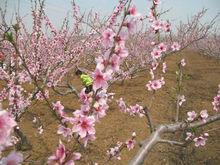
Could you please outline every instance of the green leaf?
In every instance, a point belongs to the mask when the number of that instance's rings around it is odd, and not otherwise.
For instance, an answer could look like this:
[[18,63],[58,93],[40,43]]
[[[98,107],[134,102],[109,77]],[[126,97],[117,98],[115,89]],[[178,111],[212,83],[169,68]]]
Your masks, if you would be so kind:
[[13,42],[13,36],[12,32],[6,32],[4,35],[6,39],[7,40],[11,42]]

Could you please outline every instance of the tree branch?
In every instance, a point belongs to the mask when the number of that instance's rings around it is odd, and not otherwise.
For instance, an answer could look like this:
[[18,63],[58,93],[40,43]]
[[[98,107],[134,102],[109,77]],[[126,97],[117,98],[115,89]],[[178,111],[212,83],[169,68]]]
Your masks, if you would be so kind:
[[145,116],[146,116],[148,123],[148,124],[150,128],[150,132],[151,134],[154,130],[154,128],[151,116],[150,115],[149,109],[146,107],[144,107]]
[[166,143],[171,145],[171,146],[175,145],[182,146],[186,146],[184,144],[186,143],[181,142],[168,140],[164,139],[161,139],[157,142],[160,143]]
[[181,131],[192,128],[196,128],[204,126],[214,122],[218,120],[220,120],[220,114],[215,114],[217,115],[211,116],[208,118],[207,118],[206,122],[201,121],[197,121],[192,123],[180,122],[173,124],[169,124],[159,125],[155,131],[151,134],[149,138],[144,141],[142,146],[139,150],[135,156],[129,163],[129,165],[139,165],[143,164],[145,159],[148,155],[150,151],[157,143],[161,142],[160,136],[165,133],[171,133],[179,131]]

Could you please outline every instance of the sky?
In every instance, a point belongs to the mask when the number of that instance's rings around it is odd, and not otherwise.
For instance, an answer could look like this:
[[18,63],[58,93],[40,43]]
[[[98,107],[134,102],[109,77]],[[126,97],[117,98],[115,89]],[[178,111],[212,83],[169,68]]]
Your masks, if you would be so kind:
[[[161,9],[165,10],[170,9],[170,13],[166,13],[165,18],[168,19],[175,24],[179,23],[180,20],[185,21],[191,16],[202,10],[202,9],[207,7],[208,11],[203,21],[205,22],[209,21],[218,13],[220,13],[220,0],[161,0],[160,5]],[[69,11],[71,11],[71,0],[46,0],[46,7],[45,11],[55,26],[58,27],[61,25],[62,21]],[[82,12],[91,10],[95,11],[99,13],[103,16],[109,15],[113,9],[117,4],[118,0],[74,0],[80,7]],[[32,22],[31,21],[30,11],[31,9],[31,4],[30,0],[7,0],[8,5],[7,8],[7,21],[11,20],[14,12],[17,11],[18,5],[20,3],[19,11],[20,15],[24,18],[26,24],[30,27]],[[147,14],[151,4],[149,0],[133,0],[133,4],[135,4],[139,12],[145,15]],[[0,5],[3,9],[5,0],[0,0]],[[220,19],[217,19],[218,25],[220,25]]]

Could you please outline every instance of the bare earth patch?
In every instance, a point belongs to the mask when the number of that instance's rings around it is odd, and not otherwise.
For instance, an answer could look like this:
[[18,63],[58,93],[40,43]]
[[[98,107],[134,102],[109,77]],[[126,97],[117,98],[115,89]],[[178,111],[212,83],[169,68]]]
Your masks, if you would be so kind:
[[[187,63],[185,71],[187,80],[184,80],[184,93],[187,100],[183,105],[181,112],[182,121],[186,118],[186,112],[192,110],[199,112],[204,109],[208,110],[209,114],[213,114],[211,102],[217,91],[218,84],[220,84],[220,61],[215,59],[208,58],[189,51],[186,51],[182,53],[168,57],[168,70],[165,79],[166,83],[162,90],[159,90],[156,94],[155,100],[151,110],[153,117],[154,124],[165,123],[173,120],[175,109],[175,101],[173,97],[175,96],[175,88],[177,63],[184,57]],[[126,165],[140,147],[136,145],[135,149],[130,151],[124,150],[121,155],[122,161],[114,160],[106,163],[107,158],[106,153],[107,149],[119,141],[124,141],[131,137],[132,132],[135,131],[137,135],[137,141],[143,141],[149,134],[149,129],[145,118],[132,117],[127,114],[122,114],[119,110],[115,102],[113,101],[108,112],[107,116],[96,125],[97,137],[96,141],[89,144],[86,153],[80,162],[76,163],[80,165],[87,165],[90,159],[100,164],[119,165]],[[33,147],[31,151],[25,151],[24,154],[30,156],[27,160],[29,165],[40,165],[45,164],[47,157],[53,153],[61,137],[56,134],[58,123],[49,110],[44,102],[37,102],[29,109],[29,113],[25,114],[20,123],[21,128],[27,136]],[[173,165],[177,164],[202,165],[215,165],[220,164],[220,123],[217,122],[204,128],[210,135],[206,146],[202,148],[195,148],[193,142],[187,148],[173,147],[164,144],[158,144],[152,151],[146,161],[146,165]],[[116,93],[115,99],[122,97],[129,105],[133,105],[137,103],[141,105],[149,105],[151,93],[146,90],[145,86],[149,79],[149,73],[139,73],[139,76],[131,80],[126,80],[123,86],[119,83],[114,84],[110,89]],[[60,100],[68,111],[79,108],[79,104],[77,99],[70,95],[64,98],[52,96],[54,101]],[[34,116],[40,117],[44,130],[42,135],[37,134],[37,129],[32,122]],[[66,145],[67,148],[77,149],[77,151],[82,152],[83,148],[79,149],[77,142],[73,140]],[[81,86],[78,79],[74,79],[73,82],[79,90]],[[181,139],[185,138],[182,135],[177,133],[177,137]],[[168,135],[170,139],[175,135]]]

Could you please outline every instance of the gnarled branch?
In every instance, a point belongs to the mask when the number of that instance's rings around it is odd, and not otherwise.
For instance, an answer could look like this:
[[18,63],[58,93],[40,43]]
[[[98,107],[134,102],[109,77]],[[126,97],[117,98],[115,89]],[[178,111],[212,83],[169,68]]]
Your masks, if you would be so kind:
[[129,165],[139,165],[143,164],[145,159],[148,155],[150,151],[157,143],[161,142],[160,136],[165,133],[171,133],[179,131],[181,131],[192,128],[196,128],[204,126],[209,124],[218,120],[220,120],[220,114],[215,114],[217,115],[211,116],[208,118],[207,118],[206,122],[201,121],[197,121],[192,123],[180,122],[172,124],[169,124],[159,125],[155,131],[151,134],[149,138],[144,141],[142,146],[139,150],[135,156],[129,163]]

